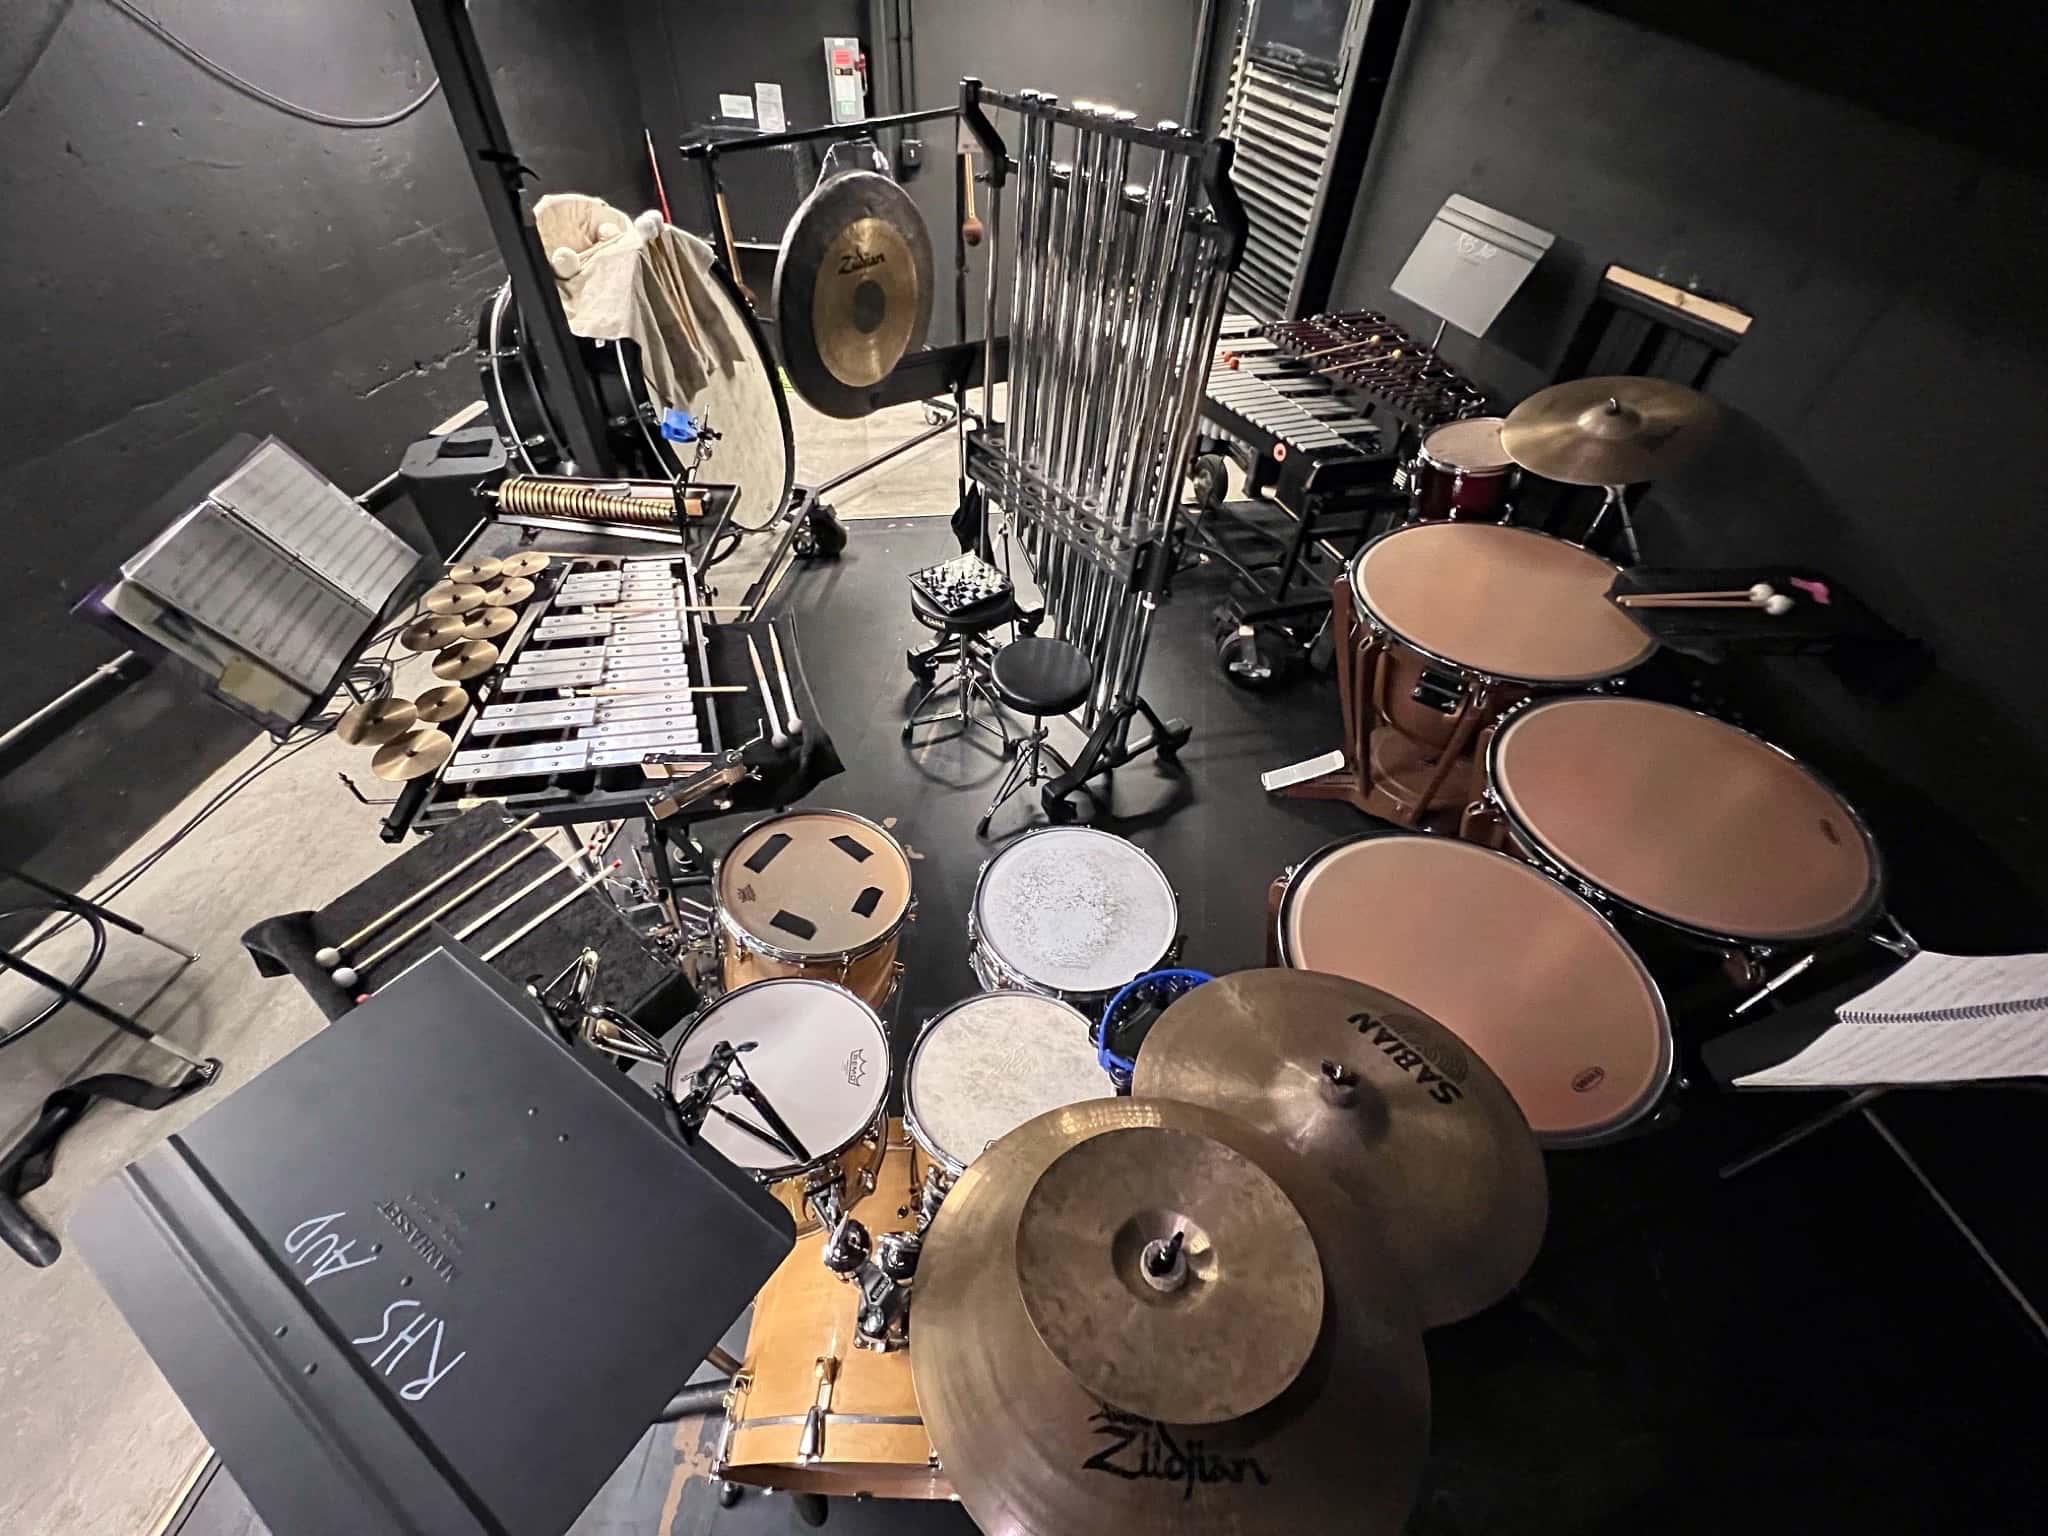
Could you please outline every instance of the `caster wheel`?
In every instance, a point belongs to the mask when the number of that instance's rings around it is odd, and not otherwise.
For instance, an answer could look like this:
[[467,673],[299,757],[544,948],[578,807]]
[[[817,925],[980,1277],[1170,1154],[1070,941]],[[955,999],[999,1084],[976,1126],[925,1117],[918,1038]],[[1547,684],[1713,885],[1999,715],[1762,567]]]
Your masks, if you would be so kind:
[[1227,460],[1219,454],[1203,454],[1195,459],[1190,471],[1191,487],[1196,504],[1205,511],[1211,511],[1223,505],[1227,492]]
[[912,741],[915,725],[907,724],[902,728],[901,735],[901,739],[904,744],[908,744]]
[[1234,684],[1252,691],[1270,691],[1286,681],[1294,661],[1294,650],[1289,636],[1276,626],[1240,624],[1220,638],[1218,646],[1218,663],[1225,677]]
[[792,1494],[794,1510],[801,1524],[815,1528],[825,1526],[829,1513],[829,1506],[824,1496],[808,1493]]
[[1071,803],[1064,799],[1057,799],[1041,794],[1041,802],[1050,822],[1061,825],[1072,824],[1077,818],[1078,813]]
[[830,505],[814,502],[807,519],[804,542],[810,546],[806,552],[809,558],[836,559],[844,550],[847,540],[845,528]]
[[742,1485],[728,1481],[720,1483],[717,1494],[717,1501],[721,1508],[732,1508],[739,1503],[743,1492]]

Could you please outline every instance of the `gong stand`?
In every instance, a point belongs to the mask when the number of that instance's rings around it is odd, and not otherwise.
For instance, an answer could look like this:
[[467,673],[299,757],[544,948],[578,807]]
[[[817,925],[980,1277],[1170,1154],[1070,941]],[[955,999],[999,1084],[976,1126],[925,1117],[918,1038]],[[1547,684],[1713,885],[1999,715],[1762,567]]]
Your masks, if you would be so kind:
[[[1153,749],[1169,762],[1191,732],[1184,722],[1162,720],[1140,695],[1140,681],[1151,625],[1174,564],[1173,536],[1202,384],[1213,353],[1229,280],[1245,247],[1246,219],[1228,176],[1232,145],[1166,121],[1144,126],[1132,112],[1035,93],[1002,94],[971,78],[962,81],[960,115],[989,160],[988,255],[981,332],[996,334],[1008,253],[1009,388],[1004,421],[986,423],[970,438],[969,472],[1006,515],[1005,559],[1014,536],[1062,636],[1089,655],[1095,684],[1076,721],[1089,738],[1070,769],[1041,790],[1047,814],[1059,815],[1068,796],[1089,778]],[[989,105],[1018,114],[1021,140],[1014,161],[983,111]],[[1015,171],[1014,231],[1006,225],[1003,193]],[[1144,715],[1151,733],[1134,743],[1129,734],[1135,716]]]

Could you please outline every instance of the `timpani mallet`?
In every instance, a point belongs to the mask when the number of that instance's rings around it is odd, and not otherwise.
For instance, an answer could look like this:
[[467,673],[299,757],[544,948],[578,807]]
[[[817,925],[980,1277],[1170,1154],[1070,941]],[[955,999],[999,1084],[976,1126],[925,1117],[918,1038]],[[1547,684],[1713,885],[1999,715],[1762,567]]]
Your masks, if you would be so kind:
[[792,738],[802,735],[802,722],[798,714],[791,683],[779,637],[779,632],[771,622],[769,628],[771,643],[771,649],[784,707],[784,720],[787,731]]
[[525,937],[542,923],[555,916],[581,895],[622,867],[623,860],[614,860],[612,864],[591,875],[558,901],[554,903],[481,955],[481,961],[490,962],[505,950]]
[[1665,592],[1661,591],[1623,594],[1616,600],[1624,604],[1666,600],[1704,601],[1709,600],[1742,601],[1763,606],[1777,591],[1768,583],[1759,582],[1745,589],[1729,589]]
[[474,865],[508,840],[530,827],[539,818],[536,813],[526,817],[498,836],[488,842],[408,898],[349,936],[338,945],[319,949],[314,956],[315,964],[326,969],[340,965],[349,950]]
[[331,972],[331,980],[345,989],[356,985],[362,974],[375,966],[443,916],[479,894],[500,876],[547,844],[536,839],[477,882],[463,889],[455,896],[352,965],[344,964]]

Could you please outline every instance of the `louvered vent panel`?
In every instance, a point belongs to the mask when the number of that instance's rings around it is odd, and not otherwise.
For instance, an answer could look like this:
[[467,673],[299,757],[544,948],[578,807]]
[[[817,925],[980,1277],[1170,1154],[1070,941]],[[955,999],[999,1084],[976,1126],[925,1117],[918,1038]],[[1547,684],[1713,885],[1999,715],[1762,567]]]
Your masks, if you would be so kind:
[[1224,122],[1232,124],[1236,145],[1232,175],[1250,223],[1247,247],[1231,288],[1233,302],[1268,319],[1286,317],[1290,296],[1307,248],[1311,215],[1325,172],[1335,127],[1338,98],[1335,90],[1254,58],[1234,63]]

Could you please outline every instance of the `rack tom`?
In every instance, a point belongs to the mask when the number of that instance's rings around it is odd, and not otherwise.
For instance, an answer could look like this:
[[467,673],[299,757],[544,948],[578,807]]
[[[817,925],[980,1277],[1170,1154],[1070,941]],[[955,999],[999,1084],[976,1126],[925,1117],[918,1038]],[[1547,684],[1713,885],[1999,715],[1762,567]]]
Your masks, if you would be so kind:
[[771,977],[812,977],[839,983],[874,1008],[881,1008],[896,982],[899,935],[911,907],[912,880],[909,856],[888,832],[864,818],[840,810],[796,810],[769,817],[744,831],[717,868],[716,889],[721,975],[728,991]]
[[1418,521],[1466,520],[1501,523],[1510,512],[1510,498],[1519,478],[1519,468],[1503,449],[1501,435],[1504,418],[1489,415],[1445,423],[1424,436],[1411,469],[1411,518]]
[[1127,839],[1087,827],[1043,827],[1020,835],[982,866],[969,914],[970,965],[985,988],[1035,992],[1072,1003],[1089,1019],[1099,1018],[1102,1005],[1124,984],[1164,963],[1176,942],[1179,918],[1175,893],[1157,863]]
[[1656,1108],[1672,1072],[1674,1039],[1660,990],[1634,951],[1596,909],[1561,883],[1518,859],[1456,839],[1416,834],[1368,835],[1325,847],[1286,877],[1278,905],[1277,952],[1285,965],[1342,976],[1388,992],[1444,1024],[1476,1052],[1506,1085],[1541,1142],[1562,1147],[1596,1144],[1621,1134]]
[[1546,701],[1517,712],[1495,733],[1486,757],[1488,795],[1517,845],[1537,860],[1633,912],[1718,945],[1749,946],[1800,942],[1849,931],[1869,919],[1881,904],[1883,880],[1878,848],[1852,806],[1792,756],[1735,726],[1681,707],[1635,698],[1587,696]]

